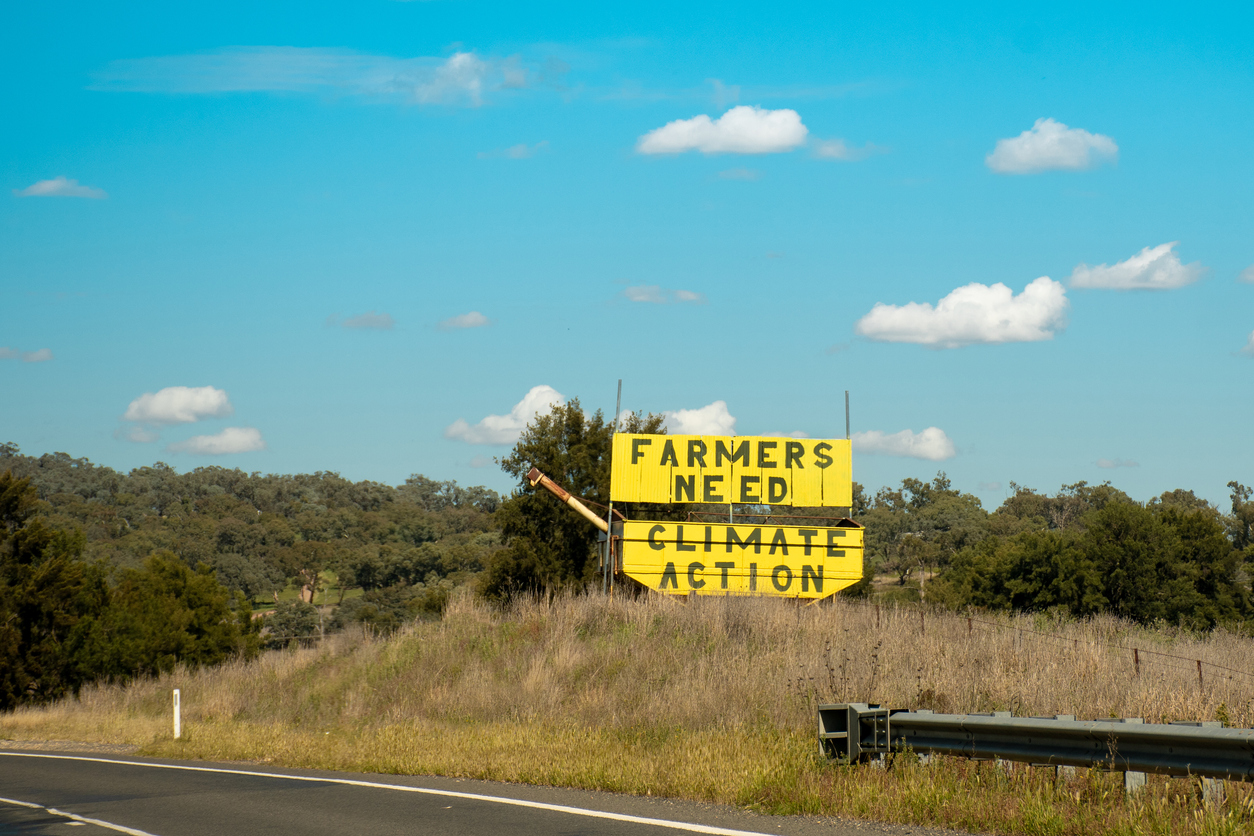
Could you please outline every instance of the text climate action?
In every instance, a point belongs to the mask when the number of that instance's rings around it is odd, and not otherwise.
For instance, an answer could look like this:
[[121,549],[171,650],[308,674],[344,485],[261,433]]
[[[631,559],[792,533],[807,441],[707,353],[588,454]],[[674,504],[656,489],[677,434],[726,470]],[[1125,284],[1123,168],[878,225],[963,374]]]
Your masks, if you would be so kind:
[[620,433],[614,436],[610,496],[614,502],[701,503],[761,504],[812,507],[848,507],[852,505],[851,442],[846,439],[798,439],[767,437],[677,435],[673,436]]
[[863,576],[863,528],[850,521],[838,528],[632,521],[624,522],[622,549],[622,571],[648,587],[671,594],[741,594],[815,598],[826,597],[857,582]]

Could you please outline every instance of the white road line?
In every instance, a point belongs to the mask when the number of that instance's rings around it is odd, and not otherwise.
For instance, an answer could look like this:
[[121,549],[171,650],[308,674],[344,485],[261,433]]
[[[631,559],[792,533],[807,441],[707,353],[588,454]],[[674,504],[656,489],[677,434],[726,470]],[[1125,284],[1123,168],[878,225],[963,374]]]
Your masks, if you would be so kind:
[[92,824],[132,836],[155,836],[147,832],[93,818],[85,817],[51,808],[38,804],[0,797],[0,802],[35,809],[44,810],[50,814],[70,819],[72,824]]
[[[283,779],[316,783],[326,783],[383,789],[503,804],[602,819],[649,825],[714,836],[773,836],[777,835],[683,822],[628,815],[568,806],[486,795],[356,780],[208,767],[126,761],[113,759],[34,753],[0,752],[0,756],[54,759],[124,765],[129,766]],[[138,831],[124,831],[142,836],[152,836]]]

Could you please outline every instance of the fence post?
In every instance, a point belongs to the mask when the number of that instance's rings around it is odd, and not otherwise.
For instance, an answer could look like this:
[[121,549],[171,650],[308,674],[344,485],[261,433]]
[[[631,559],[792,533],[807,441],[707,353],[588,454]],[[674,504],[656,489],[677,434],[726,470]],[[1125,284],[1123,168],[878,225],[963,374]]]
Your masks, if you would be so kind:
[[180,689],[173,689],[173,737],[177,740],[181,738],[181,718]]

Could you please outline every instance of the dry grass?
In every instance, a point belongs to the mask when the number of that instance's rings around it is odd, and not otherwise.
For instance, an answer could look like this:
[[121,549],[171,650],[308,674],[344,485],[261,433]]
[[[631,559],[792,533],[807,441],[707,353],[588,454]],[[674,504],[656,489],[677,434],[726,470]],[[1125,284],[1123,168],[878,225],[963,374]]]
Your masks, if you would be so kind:
[[[998,618],[995,627],[913,607],[887,609],[839,601],[811,608],[763,599],[627,600],[587,596],[524,602],[503,613],[467,598],[456,599],[440,623],[414,624],[387,641],[359,634],[330,637],[321,648],[272,652],[259,660],[135,683],[85,689],[77,700],[0,716],[0,737],[140,744],[153,755],[265,761],[295,766],[415,774],[441,774],[675,796],[733,803],[779,812],[816,812],[1016,833],[1250,833],[1249,792],[1234,784],[1224,810],[1202,814],[1186,781],[1156,780],[1138,800],[1126,801],[1114,777],[1084,771],[1069,785],[1057,788],[1045,770],[1020,769],[1007,776],[986,765],[951,762],[925,768],[902,763],[892,770],[835,767],[816,757],[814,709],[818,702],[866,701],[960,712],[1012,709],[1018,714],[1145,717],[1148,721],[1225,718],[1233,725],[1250,726],[1254,709],[1254,679],[1206,668],[1200,685],[1194,662],[1150,656],[1149,649],[1241,670],[1254,650],[1254,640],[1220,632],[1202,636],[1137,628],[1113,619],[1057,623],[1028,617]],[[170,688],[181,688],[187,740],[170,742]],[[1133,667],[1131,647],[1142,650],[1139,675]]]

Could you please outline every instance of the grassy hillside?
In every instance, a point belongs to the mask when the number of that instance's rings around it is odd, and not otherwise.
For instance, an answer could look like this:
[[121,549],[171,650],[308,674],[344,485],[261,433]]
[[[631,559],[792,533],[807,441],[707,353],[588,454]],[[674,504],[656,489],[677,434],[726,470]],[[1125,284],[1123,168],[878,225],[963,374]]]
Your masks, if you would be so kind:
[[[837,601],[809,608],[771,600],[562,597],[494,609],[465,596],[454,599],[441,621],[410,624],[386,641],[355,631],[331,636],[321,647],[270,652],[257,660],[133,683],[85,688],[79,699],[0,716],[0,737],[139,744],[147,755],[262,761],[283,765],[396,773],[455,775],[721,801],[777,812],[810,812],[1016,833],[1251,833],[1251,794],[1244,785],[1231,785],[1225,808],[1203,814],[1188,780],[1153,779],[1143,795],[1127,801],[1119,777],[1084,770],[1071,782],[1055,787],[1052,770],[1019,768],[1006,774],[989,765],[947,760],[927,768],[901,761],[891,770],[837,767],[816,757],[814,709],[820,701],[867,701],[961,712],[1012,709],[1018,714],[1073,713],[1082,718],[1141,715],[1148,721],[1221,718],[1241,727],[1254,721],[1254,677],[1236,674],[1251,658],[1254,640],[1216,631],[1202,635],[1144,629],[1108,617],[1078,623],[1010,616],[986,623],[947,613]],[[185,740],[171,741],[169,707],[171,687],[182,689]],[[1132,647],[1140,649],[1140,672],[1133,667]],[[1200,685],[1194,659],[1206,663]]]

